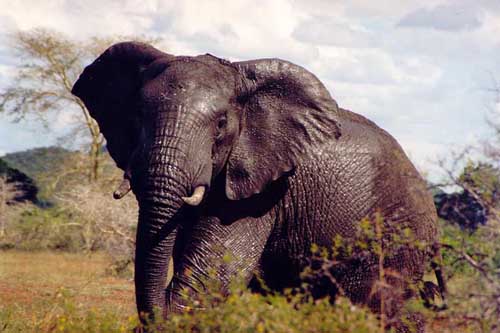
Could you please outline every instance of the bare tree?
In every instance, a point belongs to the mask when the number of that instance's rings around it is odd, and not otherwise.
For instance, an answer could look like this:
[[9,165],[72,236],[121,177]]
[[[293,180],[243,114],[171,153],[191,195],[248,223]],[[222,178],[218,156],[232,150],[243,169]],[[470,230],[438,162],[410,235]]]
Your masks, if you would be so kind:
[[92,182],[98,180],[104,139],[100,132],[97,123],[91,118],[89,113],[82,101],[71,94],[72,85],[85,66],[112,44],[121,40],[138,40],[151,43],[156,43],[160,40],[143,37],[128,37],[120,36],[105,38],[94,37],[83,41],[73,40],[62,34],[54,31],[43,29],[34,29],[27,31],[19,31],[13,34],[11,40],[13,53],[19,61],[16,70],[16,74],[11,84],[4,91],[0,91],[0,111],[5,111],[13,115],[17,121],[22,120],[27,114],[32,113],[39,115],[41,120],[45,120],[48,113],[71,109],[76,112],[78,125],[73,129],[77,132],[83,128],[86,132],[90,165],[87,178]]
[[102,180],[97,183],[89,184],[81,184],[69,187],[61,191],[56,195],[60,206],[64,209],[76,213],[73,219],[64,225],[78,228],[82,237],[85,251],[92,251],[96,249],[103,249],[112,257],[115,264],[120,263],[127,264],[133,262],[133,252],[135,245],[135,231],[138,212],[137,202],[133,196],[128,196],[119,201],[114,200],[111,195],[107,185]]

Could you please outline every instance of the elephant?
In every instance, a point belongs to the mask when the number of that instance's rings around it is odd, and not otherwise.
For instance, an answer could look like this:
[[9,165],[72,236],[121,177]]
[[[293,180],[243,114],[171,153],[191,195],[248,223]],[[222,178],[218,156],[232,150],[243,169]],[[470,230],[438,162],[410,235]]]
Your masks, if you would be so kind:
[[[384,240],[403,226],[425,245],[420,247],[401,246],[397,252],[385,257],[382,268],[397,272],[402,278],[388,279],[392,289],[400,291],[392,307],[386,306],[384,310],[392,319],[401,315],[400,306],[416,293],[411,286],[421,282],[427,264],[434,261],[439,250],[436,210],[425,183],[394,138],[365,117],[340,107],[320,81],[306,69],[287,61],[273,58],[233,62],[207,54],[196,56],[174,56],[143,43],[131,41],[112,45],[81,73],[72,90],[84,103],[105,137],[109,153],[124,174],[123,181],[113,196],[120,198],[131,190],[135,194],[139,207],[134,274],[137,311],[152,314],[154,307],[162,309],[163,317],[186,308],[184,294],[195,296],[204,291],[204,279],[217,279],[224,290],[238,275],[251,287],[257,276],[271,289],[278,291],[298,285],[305,259],[311,257],[311,246],[331,247],[334,237],[355,240],[361,220],[382,214]],[[337,283],[354,303],[365,304],[375,311],[381,312],[380,294],[371,292],[379,273],[378,260],[354,260],[344,257],[342,268],[335,271]],[[228,253],[233,259],[216,270],[216,278],[207,273]],[[173,277],[166,288],[167,266],[172,257],[174,265]]]

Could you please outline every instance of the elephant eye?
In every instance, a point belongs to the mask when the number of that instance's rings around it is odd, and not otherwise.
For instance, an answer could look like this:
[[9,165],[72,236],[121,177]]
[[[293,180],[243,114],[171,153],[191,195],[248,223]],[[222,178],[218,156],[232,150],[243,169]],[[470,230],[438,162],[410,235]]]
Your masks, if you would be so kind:
[[223,136],[223,134],[227,125],[227,119],[226,115],[224,115],[218,119],[216,126],[216,139],[218,140],[222,138]]
[[227,119],[225,115],[220,118],[219,119],[217,123],[217,128],[218,130],[222,130],[226,127],[227,123]]

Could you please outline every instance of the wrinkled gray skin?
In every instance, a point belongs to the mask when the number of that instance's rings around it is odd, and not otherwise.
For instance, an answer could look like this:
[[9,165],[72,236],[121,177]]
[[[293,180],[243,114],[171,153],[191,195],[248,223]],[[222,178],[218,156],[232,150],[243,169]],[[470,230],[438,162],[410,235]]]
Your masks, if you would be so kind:
[[[340,108],[316,77],[301,67],[282,60],[268,59],[231,63],[207,54],[194,57],[172,56],[147,45],[138,43],[121,43],[111,47],[84,70],[72,91],[82,99],[104,134],[109,152],[130,182],[140,207],[137,237],[135,276],[137,308],[141,312],[150,312],[156,306],[163,308],[165,314],[182,309],[181,289],[196,294],[203,290],[202,280],[224,255],[230,254],[234,259],[218,270],[217,277],[224,287],[239,273],[250,282],[255,272],[260,272],[267,285],[275,289],[296,285],[299,273],[313,243],[329,247],[335,235],[353,239],[360,220],[380,212],[385,218],[384,232],[386,236],[403,226],[411,229],[416,238],[428,244],[422,249],[403,248],[385,259],[385,267],[398,273],[402,278],[388,279],[394,289],[402,292],[393,306],[387,306],[387,316],[395,317],[402,302],[413,294],[407,290],[407,281],[417,282],[422,279],[425,264],[434,253],[437,234],[435,208],[423,181],[398,144],[390,135],[362,116]],[[379,296],[370,292],[378,275],[377,260],[349,261],[334,273],[343,290],[354,302],[367,304],[375,311],[379,311]],[[205,189],[203,200],[196,208],[186,204],[182,198],[187,197],[200,185]],[[175,266],[173,279],[165,291],[168,261],[173,256]]]

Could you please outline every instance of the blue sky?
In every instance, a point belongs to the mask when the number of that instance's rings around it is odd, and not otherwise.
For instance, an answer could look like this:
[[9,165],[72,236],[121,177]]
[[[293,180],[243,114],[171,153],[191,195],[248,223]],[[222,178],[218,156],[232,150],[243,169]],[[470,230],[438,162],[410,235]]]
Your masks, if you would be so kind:
[[[453,148],[476,142],[490,135],[485,120],[487,112],[500,113],[500,108],[495,95],[488,91],[500,77],[500,0],[438,0],[415,1],[405,0],[304,1],[282,0],[265,1],[229,0],[225,1],[141,0],[106,1],[102,0],[5,0],[0,3],[0,89],[12,83],[14,60],[8,47],[6,34],[17,29],[28,29],[41,26],[58,30],[76,39],[96,35],[123,34],[142,34],[162,37],[161,49],[172,54],[194,55],[208,52],[233,61],[267,57],[279,57],[304,66],[320,78],[340,105],[366,116],[394,135],[418,167],[425,170],[431,168],[432,162]],[[72,121],[73,114],[69,111],[52,116],[49,129],[44,129],[33,119],[15,124],[0,114],[0,154],[54,143]]]

